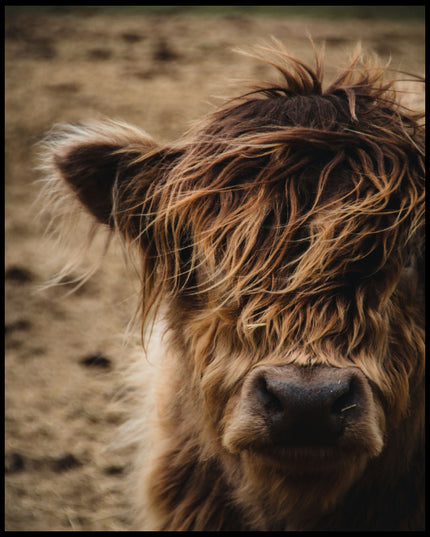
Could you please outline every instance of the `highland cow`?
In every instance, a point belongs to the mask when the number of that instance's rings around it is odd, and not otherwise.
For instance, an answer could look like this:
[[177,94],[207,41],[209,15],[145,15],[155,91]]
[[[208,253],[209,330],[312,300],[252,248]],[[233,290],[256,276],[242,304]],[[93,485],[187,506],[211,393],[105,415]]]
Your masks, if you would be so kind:
[[424,138],[421,116],[401,105],[395,81],[387,80],[387,70],[357,54],[335,81],[323,89],[322,57],[317,54],[314,69],[281,50],[273,50],[267,60],[282,76],[282,82],[256,86],[204,118],[178,143],[159,146],[145,132],[125,124],[108,122],[66,127],[48,139],[49,188],[56,192],[62,184],[105,227],[115,231],[140,255],[142,282],[141,308],[146,358],[142,356],[133,381],[144,391],[132,429],[138,444],[134,494],[140,528],[155,530],[416,530],[424,528],[424,332],[423,328]]

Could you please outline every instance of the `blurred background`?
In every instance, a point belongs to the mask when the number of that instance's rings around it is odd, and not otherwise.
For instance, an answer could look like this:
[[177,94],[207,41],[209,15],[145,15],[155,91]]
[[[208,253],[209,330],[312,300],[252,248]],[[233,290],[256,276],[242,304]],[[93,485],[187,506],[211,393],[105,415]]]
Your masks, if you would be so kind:
[[[43,234],[51,215],[37,216],[41,174],[36,169],[39,159],[37,145],[53,124],[108,117],[137,124],[163,143],[172,141],[188,129],[191,123],[220,103],[218,96],[233,95],[235,81],[246,79],[276,79],[276,71],[253,59],[236,53],[235,48],[249,51],[275,37],[299,58],[313,64],[313,53],[307,35],[311,35],[318,48],[325,42],[327,79],[346,63],[357,41],[399,70],[424,74],[424,6],[25,6],[5,6],[5,161],[5,260],[6,436],[5,440],[6,500],[6,530],[42,531],[59,530],[127,530],[132,528],[125,479],[133,457],[127,449],[110,449],[129,404],[117,398],[123,387],[119,371],[129,352],[122,336],[135,310],[137,279],[125,269],[120,247],[113,243],[98,273],[73,294],[64,297],[75,274],[60,287],[39,290],[60,268],[54,241]],[[416,87],[417,94],[408,96],[414,106],[423,106],[423,87]],[[86,261],[90,265],[98,256],[102,237],[88,253]],[[84,232],[76,222],[78,243]]]

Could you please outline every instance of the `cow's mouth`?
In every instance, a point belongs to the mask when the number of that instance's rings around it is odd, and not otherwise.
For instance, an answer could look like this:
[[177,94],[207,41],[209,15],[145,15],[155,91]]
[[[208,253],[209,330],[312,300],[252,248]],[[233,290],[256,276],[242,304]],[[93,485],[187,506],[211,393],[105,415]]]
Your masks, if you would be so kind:
[[344,472],[352,465],[358,466],[365,463],[369,458],[369,453],[360,446],[356,446],[350,449],[346,449],[333,446],[323,448],[301,447],[288,447],[272,445],[270,446],[259,446],[245,450],[240,455],[249,460],[259,460],[259,463],[277,473],[294,478],[303,479],[316,479],[320,476],[340,474]]

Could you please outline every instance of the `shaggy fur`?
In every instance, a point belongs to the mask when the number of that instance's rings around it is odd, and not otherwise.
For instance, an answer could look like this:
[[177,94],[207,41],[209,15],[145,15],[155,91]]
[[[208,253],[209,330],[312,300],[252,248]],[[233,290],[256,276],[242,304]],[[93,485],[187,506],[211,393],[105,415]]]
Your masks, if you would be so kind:
[[[257,87],[204,118],[185,138],[170,146],[157,145],[147,134],[129,126],[110,122],[67,128],[50,136],[47,147],[51,191],[63,182],[96,219],[115,230],[138,252],[141,264],[143,334],[153,331],[146,343],[149,359],[141,358],[133,379],[146,393],[133,428],[138,442],[136,506],[140,528],[155,530],[388,530],[423,529],[423,480],[424,362],[423,301],[424,137],[420,117],[400,105],[393,81],[386,81],[386,71],[358,54],[338,78],[324,89],[322,60],[317,56],[315,70],[281,50],[271,50],[269,62],[282,74],[282,83]],[[299,446],[274,443],[267,412],[261,413],[255,399],[255,385],[267,371],[297,379],[299,385],[313,387],[327,378],[352,379],[358,400],[341,408],[345,431],[336,444]]]

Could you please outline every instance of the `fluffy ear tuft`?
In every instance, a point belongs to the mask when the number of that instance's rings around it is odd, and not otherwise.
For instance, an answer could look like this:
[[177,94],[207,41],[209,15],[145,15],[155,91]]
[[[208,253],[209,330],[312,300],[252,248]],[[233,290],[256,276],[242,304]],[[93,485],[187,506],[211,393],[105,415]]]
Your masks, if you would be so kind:
[[45,142],[45,166],[48,170],[50,181],[66,183],[84,206],[99,222],[113,226],[113,217],[112,212],[113,204],[112,195],[116,181],[126,181],[128,175],[132,174],[132,165],[136,160],[158,148],[150,136],[143,131],[123,123],[110,121],[89,123],[85,125],[67,126],[54,130]]

